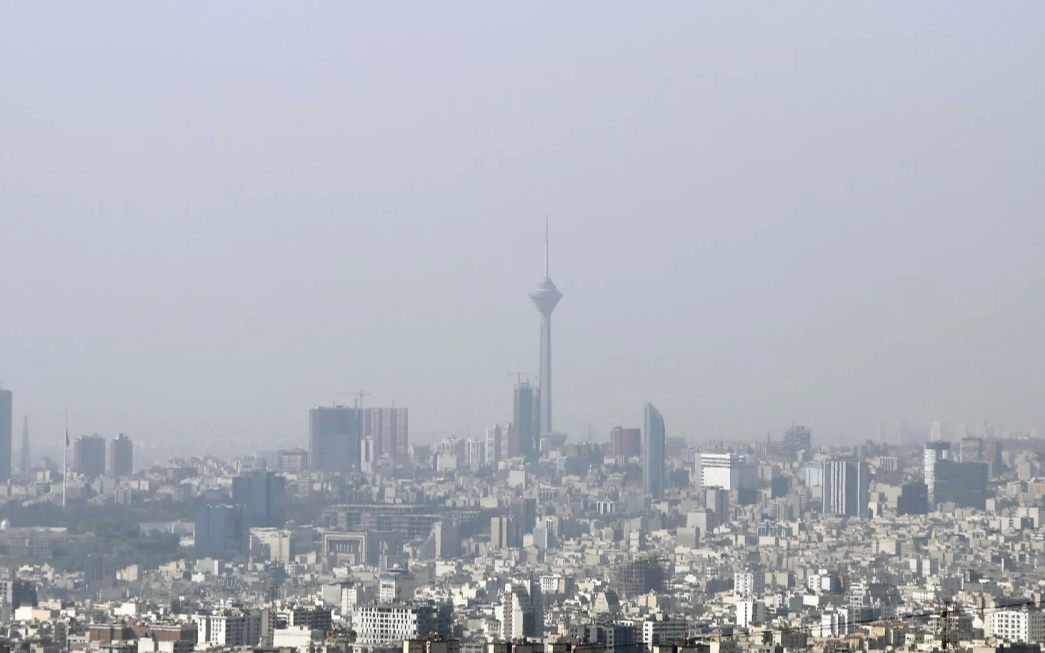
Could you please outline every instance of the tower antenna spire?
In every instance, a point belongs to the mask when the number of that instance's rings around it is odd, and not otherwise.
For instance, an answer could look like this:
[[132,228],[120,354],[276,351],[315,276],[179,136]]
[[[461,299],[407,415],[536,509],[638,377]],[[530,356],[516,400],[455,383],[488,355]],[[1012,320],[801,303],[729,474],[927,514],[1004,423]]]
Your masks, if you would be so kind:
[[549,218],[546,213],[546,227],[545,250],[545,278],[550,278],[549,271]]

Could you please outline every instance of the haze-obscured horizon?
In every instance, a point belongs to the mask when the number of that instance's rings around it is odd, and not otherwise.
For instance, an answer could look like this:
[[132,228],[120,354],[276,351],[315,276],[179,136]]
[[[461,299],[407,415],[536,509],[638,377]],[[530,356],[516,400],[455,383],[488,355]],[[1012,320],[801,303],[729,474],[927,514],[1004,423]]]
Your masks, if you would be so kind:
[[37,439],[54,438],[68,404],[74,432],[128,433],[137,439],[195,443],[242,437],[305,443],[307,409],[368,391],[367,403],[409,406],[412,441],[471,433],[511,418],[510,371],[537,373],[538,315],[526,296],[542,277],[544,216],[551,215],[551,276],[565,296],[554,316],[555,426],[576,441],[619,424],[640,426],[644,400],[663,412],[669,433],[697,440],[778,433],[794,420],[856,437],[859,424],[902,418],[1030,426],[1041,423],[1043,298],[1045,42],[1039,37],[1045,9],[1041,3],[852,3],[794,5],[595,3],[177,3],[62,3],[7,3],[0,12],[0,276],[3,280],[0,381],[14,392],[16,424],[28,413]]

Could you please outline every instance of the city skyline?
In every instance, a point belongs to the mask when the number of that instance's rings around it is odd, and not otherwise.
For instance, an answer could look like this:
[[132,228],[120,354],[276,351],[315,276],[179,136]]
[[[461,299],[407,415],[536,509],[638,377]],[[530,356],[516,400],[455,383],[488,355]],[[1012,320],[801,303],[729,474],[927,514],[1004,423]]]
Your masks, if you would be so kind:
[[0,14],[0,649],[3,653],[1040,653],[1045,643],[1045,380],[1035,348],[1045,327],[1043,184],[1045,3],[621,3],[282,3],[271,0],[174,3],[6,3]]

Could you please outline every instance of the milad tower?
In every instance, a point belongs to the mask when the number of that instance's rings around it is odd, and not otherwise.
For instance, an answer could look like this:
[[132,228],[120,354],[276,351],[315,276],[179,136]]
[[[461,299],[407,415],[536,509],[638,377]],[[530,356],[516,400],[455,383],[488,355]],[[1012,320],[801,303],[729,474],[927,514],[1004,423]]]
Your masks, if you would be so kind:
[[552,394],[551,320],[552,313],[563,296],[558,290],[549,275],[549,241],[548,223],[546,219],[545,258],[545,274],[538,286],[529,296],[541,315],[540,367],[539,376],[539,435],[552,434]]

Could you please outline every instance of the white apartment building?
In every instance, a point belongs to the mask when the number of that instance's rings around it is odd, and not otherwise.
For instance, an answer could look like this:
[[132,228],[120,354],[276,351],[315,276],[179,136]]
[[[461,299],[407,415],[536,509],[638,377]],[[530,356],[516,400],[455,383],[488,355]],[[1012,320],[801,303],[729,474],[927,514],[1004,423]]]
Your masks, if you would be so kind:
[[765,622],[766,616],[766,611],[765,604],[760,601],[739,601],[736,605],[736,618],[737,626],[741,628],[745,628],[751,625],[759,625]]
[[192,619],[198,626],[197,643],[204,646],[223,647],[256,646],[260,643],[262,627],[262,614],[257,612],[226,611],[218,614],[206,615],[193,615]]
[[764,591],[764,575],[760,572],[748,570],[749,571],[737,571],[734,575],[734,592],[737,596],[748,597],[760,596]]
[[409,600],[413,598],[416,582],[415,576],[408,571],[396,569],[382,573],[379,578],[379,602],[384,603],[389,603]]
[[352,627],[357,633],[356,644],[369,646],[394,644],[398,647],[404,641],[432,634],[449,635],[449,614],[446,615],[447,624],[442,624],[436,606],[415,604],[370,604],[356,606],[352,619]]
[[672,643],[688,638],[689,634],[688,623],[683,619],[650,619],[642,622],[642,641],[647,651],[651,651],[653,645],[663,643]]
[[470,438],[465,441],[465,457],[466,463],[470,466],[479,466],[485,463],[485,453],[486,441],[474,438]]
[[746,465],[746,460],[744,456],[732,453],[700,453],[700,475],[702,487],[719,487],[729,491],[739,489],[744,481],[744,469]]
[[1045,613],[1035,609],[1013,609],[989,612],[986,616],[985,629],[987,636],[1011,642],[1026,643],[1037,643],[1045,640]]

